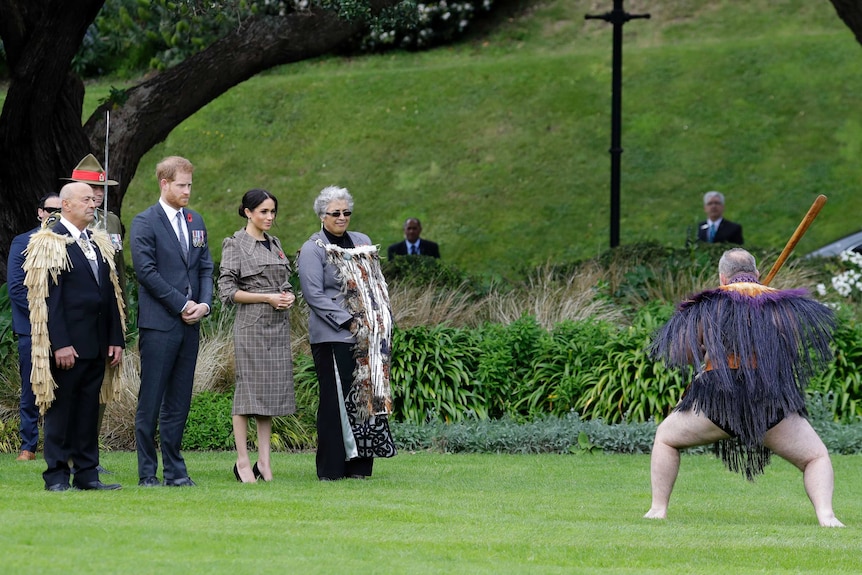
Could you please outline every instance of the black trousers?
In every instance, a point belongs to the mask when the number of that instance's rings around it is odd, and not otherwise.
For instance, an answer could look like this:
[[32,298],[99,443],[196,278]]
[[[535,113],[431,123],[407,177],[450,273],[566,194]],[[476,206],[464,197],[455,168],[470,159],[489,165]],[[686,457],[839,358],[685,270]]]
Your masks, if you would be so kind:
[[352,384],[355,365],[350,343],[319,343],[311,345],[319,386],[319,406],[317,416],[317,425],[318,441],[316,457],[317,476],[321,479],[339,479],[351,476],[368,476],[372,475],[373,458],[367,457],[347,460],[342,431],[342,416],[343,404],[339,398],[337,385],[340,380],[342,398],[346,398]]
[[47,466],[43,476],[46,485],[69,484],[70,470],[68,463],[70,457],[76,465],[75,484],[85,484],[98,480],[97,467],[99,463],[98,440],[98,418],[99,396],[106,365],[105,357],[88,359],[76,358],[75,365],[69,370],[51,369],[57,385],[54,401],[44,416],[44,455]]

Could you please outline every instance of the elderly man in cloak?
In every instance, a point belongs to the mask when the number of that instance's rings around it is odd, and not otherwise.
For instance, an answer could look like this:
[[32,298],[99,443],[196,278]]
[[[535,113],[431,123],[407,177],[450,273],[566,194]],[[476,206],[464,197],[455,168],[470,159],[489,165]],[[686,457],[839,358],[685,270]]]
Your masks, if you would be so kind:
[[[87,229],[94,217],[95,201],[90,186],[82,183],[69,183],[59,192],[62,204],[60,217],[46,217],[42,229],[31,236],[26,252],[24,267],[30,314],[32,345],[31,381],[37,404],[44,415],[44,455],[47,467],[43,475],[46,491],[64,491],[70,488],[70,475],[74,474],[74,487],[84,490],[113,490],[121,488],[118,484],[103,484],[98,477],[98,415],[99,395],[108,364],[116,369],[122,358],[125,316],[114,261],[115,249],[105,231]],[[116,388],[118,371],[114,369],[108,389]],[[70,470],[69,460],[75,461],[75,471]]]
[[763,471],[773,452],[802,470],[804,486],[821,526],[843,527],[832,510],[833,470],[827,449],[806,418],[805,389],[811,376],[831,360],[831,337],[834,321],[831,310],[806,296],[805,290],[778,290],[760,284],[754,257],[742,248],[725,251],[719,263],[720,287],[697,294],[680,305],[678,311],[657,334],[651,348],[652,356],[688,374],[693,366],[699,367],[677,408],[658,426],[651,458],[652,505],[645,518],[664,519],[680,464],[679,449],[715,443],[716,452],[731,471],[743,473],[750,480]]

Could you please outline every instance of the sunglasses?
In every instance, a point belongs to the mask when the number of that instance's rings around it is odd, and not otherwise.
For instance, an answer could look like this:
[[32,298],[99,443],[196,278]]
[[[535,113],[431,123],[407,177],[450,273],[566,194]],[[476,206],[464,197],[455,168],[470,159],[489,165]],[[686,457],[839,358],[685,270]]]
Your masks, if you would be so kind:
[[338,211],[330,212],[325,212],[325,214],[336,218],[340,217],[343,214],[344,217],[349,217],[352,215],[352,211],[346,210],[342,212],[341,210],[336,210]]

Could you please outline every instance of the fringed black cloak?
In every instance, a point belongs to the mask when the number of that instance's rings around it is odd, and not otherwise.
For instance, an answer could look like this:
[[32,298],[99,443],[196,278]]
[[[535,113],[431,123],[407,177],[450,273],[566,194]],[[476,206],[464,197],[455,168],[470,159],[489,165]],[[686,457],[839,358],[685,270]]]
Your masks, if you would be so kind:
[[693,410],[703,414],[733,437],[716,444],[716,453],[731,471],[743,473],[751,481],[769,463],[770,451],[763,446],[764,433],[791,413],[807,415],[804,390],[813,374],[826,366],[832,358],[830,345],[834,319],[831,309],[807,297],[806,290],[778,290],[755,283],[752,278],[745,278],[753,281],[741,281],[703,292],[682,303],[672,318],[657,333],[650,349],[651,357],[665,361],[667,366],[689,373],[694,365],[699,368],[676,410]]

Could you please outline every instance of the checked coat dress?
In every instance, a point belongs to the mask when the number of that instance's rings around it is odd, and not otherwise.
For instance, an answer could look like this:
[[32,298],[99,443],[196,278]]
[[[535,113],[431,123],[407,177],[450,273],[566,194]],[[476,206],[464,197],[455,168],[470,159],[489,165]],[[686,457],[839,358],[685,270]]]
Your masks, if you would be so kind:
[[[277,310],[267,303],[235,304],[237,309],[234,327],[236,382],[232,415],[282,416],[296,412],[293,381],[293,369],[290,336],[290,310]],[[225,305],[234,304],[233,297],[238,290],[254,293],[278,293],[292,290],[289,280],[291,270],[289,262],[278,238],[265,234],[270,243],[270,250],[242,229],[223,241],[220,271],[218,282],[219,296]]]

